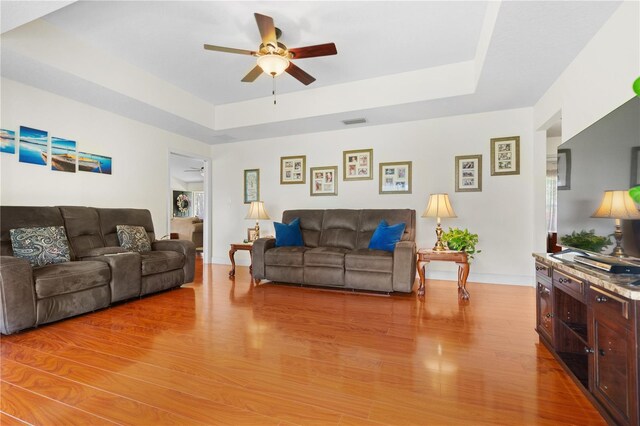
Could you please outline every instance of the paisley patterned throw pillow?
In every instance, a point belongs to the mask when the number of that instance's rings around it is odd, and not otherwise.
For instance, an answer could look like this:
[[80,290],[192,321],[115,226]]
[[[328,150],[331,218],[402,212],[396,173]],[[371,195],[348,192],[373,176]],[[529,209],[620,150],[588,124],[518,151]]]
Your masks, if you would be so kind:
[[33,267],[66,262],[70,261],[70,251],[65,231],[63,226],[51,226],[49,227],[39,227],[10,229],[10,235],[13,252],[15,257],[27,259]]
[[143,226],[117,225],[117,233],[120,246],[129,251],[138,252],[147,252],[151,251],[151,244],[146,231]]

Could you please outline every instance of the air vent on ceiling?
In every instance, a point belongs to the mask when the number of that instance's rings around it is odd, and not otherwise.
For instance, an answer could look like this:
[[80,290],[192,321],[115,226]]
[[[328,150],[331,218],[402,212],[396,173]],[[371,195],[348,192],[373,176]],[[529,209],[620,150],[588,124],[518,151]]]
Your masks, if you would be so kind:
[[362,124],[367,122],[368,121],[364,118],[358,118],[354,119],[350,119],[341,121],[346,125],[349,125]]

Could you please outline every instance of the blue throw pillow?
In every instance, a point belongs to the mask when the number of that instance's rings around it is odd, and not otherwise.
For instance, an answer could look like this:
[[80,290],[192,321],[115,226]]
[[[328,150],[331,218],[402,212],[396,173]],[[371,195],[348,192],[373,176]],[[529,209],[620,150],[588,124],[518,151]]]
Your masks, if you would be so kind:
[[368,247],[370,249],[382,250],[392,252],[394,252],[395,244],[400,241],[406,226],[405,223],[400,223],[390,226],[385,220],[381,220],[378,226],[374,232]]
[[304,246],[302,235],[299,224],[300,222],[299,218],[296,218],[288,224],[286,224],[275,222],[274,223],[276,238],[275,247],[295,246]]

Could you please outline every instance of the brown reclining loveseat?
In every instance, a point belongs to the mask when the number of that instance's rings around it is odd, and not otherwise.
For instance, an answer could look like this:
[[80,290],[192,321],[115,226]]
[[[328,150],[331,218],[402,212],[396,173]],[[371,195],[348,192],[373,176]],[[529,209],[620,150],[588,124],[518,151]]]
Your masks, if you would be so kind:
[[[142,209],[98,208],[72,206],[48,207],[2,206],[0,210],[0,333],[9,334],[28,328],[106,307],[113,303],[180,286],[193,280],[195,268],[195,247],[192,241],[172,240],[156,240],[150,211]],[[27,260],[14,256],[10,235],[10,229],[63,226],[70,250],[71,261],[34,267]],[[151,243],[151,251],[141,253],[129,252],[120,246],[115,228],[119,225],[143,226]]]

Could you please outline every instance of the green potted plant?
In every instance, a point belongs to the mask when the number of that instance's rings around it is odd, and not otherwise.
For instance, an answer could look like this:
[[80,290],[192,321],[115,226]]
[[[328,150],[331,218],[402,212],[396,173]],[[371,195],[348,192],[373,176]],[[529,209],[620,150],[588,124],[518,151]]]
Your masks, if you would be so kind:
[[583,230],[579,232],[574,231],[570,234],[562,236],[560,239],[561,244],[575,248],[586,250],[597,253],[600,253],[604,247],[611,245],[612,243],[608,236],[601,236],[595,235],[595,230],[591,229],[590,231]]
[[475,254],[480,253],[482,250],[476,250],[476,246],[479,240],[478,235],[469,232],[466,228],[462,230],[458,228],[450,228],[442,234],[442,241],[447,244],[449,250],[464,251],[467,255],[470,262],[473,259]]

